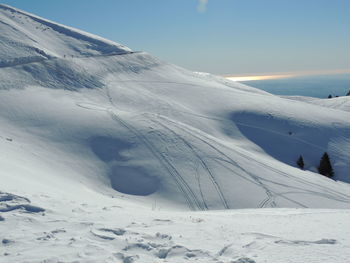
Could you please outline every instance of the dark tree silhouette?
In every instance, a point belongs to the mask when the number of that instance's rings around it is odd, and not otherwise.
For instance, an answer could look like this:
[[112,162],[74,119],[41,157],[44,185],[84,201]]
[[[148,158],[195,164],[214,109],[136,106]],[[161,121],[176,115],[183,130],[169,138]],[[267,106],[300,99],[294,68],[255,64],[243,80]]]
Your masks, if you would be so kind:
[[297,161],[298,162],[296,162],[299,168],[304,169],[304,161],[302,156],[300,154],[300,156]]
[[331,164],[329,156],[327,153],[328,152],[325,152],[322,157],[320,161],[320,163],[318,169],[319,173],[323,175],[328,177],[332,177],[334,176],[334,172],[332,167]]
[[350,90],[346,95],[346,96],[350,96]]
[[329,94],[328,98],[332,98],[332,96],[333,95]]

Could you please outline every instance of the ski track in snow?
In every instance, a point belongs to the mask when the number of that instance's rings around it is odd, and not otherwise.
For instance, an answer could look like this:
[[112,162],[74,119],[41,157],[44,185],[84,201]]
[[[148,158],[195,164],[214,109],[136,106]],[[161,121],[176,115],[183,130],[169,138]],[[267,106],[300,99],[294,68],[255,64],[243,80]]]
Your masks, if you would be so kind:
[[[202,205],[193,191],[170,161],[159,151],[156,148],[146,137],[125,121],[118,117],[114,111],[117,109],[109,109],[101,108],[93,105],[91,108],[89,104],[79,103],[77,105],[84,108],[91,110],[106,111],[111,117],[115,121],[133,134],[149,151],[159,162],[167,172],[171,175],[185,199],[188,206],[192,211],[197,209],[202,210],[206,210],[205,205],[206,204]],[[110,101],[113,107],[114,107],[112,100],[108,94],[109,101]]]
[[[229,150],[240,156],[257,163],[263,167],[273,171],[284,176],[290,177],[305,184],[307,184],[311,186],[315,186],[320,188],[320,192],[308,191],[310,194],[314,194],[322,196],[343,202],[350,202],[350,196],[345,194],[340,193],[326,188],[315,183],[311,183],[300,178],[293,176],[273,167],[267,165],[255,159],[253,159],[249,156],[243,153],[232,148],[229,148]],[[176,123],[162,116],[163,120],[175,125],[184,132],[186,132],[190,134],[201,141],[206,144],[217,152],[225,158],[224,160],[220,159],[218,160],[224,161],[228,163],[234,167],[240,168],[244,173],[248,175],[261,186],[267,191],[268,200],[270,200],[272,193],[260,180],[266,180],[266,179],[253,175],[248,172],[243,168],[236,162],[231,158],[216,147],[209,143],[212,139],[208,137],[204,140],[194,133],[191,133],[189,127],[184,128],[180,127],[180,123]],[[266,204],[266,200],[263,200],[260,205]],[[322,192],[324,191],[331,193],[329,195]],[[287,197],[281,196],[285,199]],[[301,206],[305,207],[304,205]]]
[[[129,124],[126,124],[126,122],[117,116],[113,111],[109,110],[111,117],[122,125],[136,136],[148,149],[153,155],[162,165],[168,172],[172,177],[176,183],[179,189],[183,194],[190,209],[195,210],[196,208],[200,210],[204,210],[207,208],[205,202],[201,204],[196,195],[188,184],[171,162],[159,151],[156,148],[146,137]],[[113,106],[116,111],[117,109],[112,97],[110,96],[109,89],[107,89],[106,92],[108,98],[112,106]]]
[[[204,210],[208,208],[203,197],[203,193],[201,194],[202,198],[202,206],[191,188],[176,169],[166,158],[160,151],[156,150],[150,141],[143,135],[124,121],[119,118],[113,111],[109,110],[108,111],[113,119],[114,119],[130,131],[142,142],[167,170],[169,174],[171,174],[187,201],[188,205],[191,210],[195,210],[194,202],[199,210]],[[173,130],[166,126],[160,122],[155,120],[154,115],[148,113],[144,113],[143,116],[153,116],[149,120],[171,133],[181,140],[191,151],[194,154],[208,174],[208,176],[212,182],[223,204],[223,208],[229,209],[229,205],[225,199],[224,195],[205,161],[198,154],[194,148],[194,146],[189,143]],[[243,168],[238,165],[238,164],[225,154],[214,146],[196,135],[190,133],[190,135],[198,139],[206,144],[225,157],[231,165],[238,167],[252,178],[260,186],[265,190],[267,196],[266,199],[262,200],[258,207],[263,208],[268,206],[275,207],[274,195],[260,180],[260,178],[249,173]],[[115,110],[118,110],[111,96],[108,87],[106,90],[106,94],[111,105]],[[165,120],[174,125],[174,123],[162,116],[156,116]],[[303,207],[306,206],[294,201],[293,202]],[[181,130],[187,132],[184,128]],[[284,196],[280,195],[281,197],[285,198]],[[190,201],[191,197],[193,201]],[[236,153],[243,155],[237,152]],[[248,156],[242,155],[246,157]]]
[[[177,122],[176,127],[178,128],[185,132],[189,133],[190,135],[199,140],[203,143],[207,145],[218,153],[223,157],[226,159],[222,160],[226,162],[229,164],[239,168],[240,169],[246,174],[252,178],[256,183],[264,189],[267,195],[267,198],[262,201],[259,205],[259,207],[265,207],[266,204],[271,201],[272,195],[270,190],[261,182],[259,177],[251,174],[245,170],[245,169],[238,165],[238,163],[236,162],[231,158],[216,147],[209,143],[208,140],[210,140],[207,136],[205,140],[196,135],[181,127],[180,127]],[[163,120],[166,120],[174,125],[175,123],[167,119],[163,118]],[[273,207],[275,205],[273,201],[271,202]],[[236,152],[236,153],[240,154],[237,152]],[[218,159],[221,160],[223,159]],[[254,161],[256,160],[251,160]]]
[[200,156],[198,152],[201,152],[187,141],[173,130],[161,123],[153,119],[150,120],[152,121],[161,127],[162,127],[170,133],[174,135],[182,141],[190,150],[193,154],[199,161],[201,165],[205,170],[207,172],[208,176],[212,182],[215,187],[219,197],[222,201],[224,209],[229,209],[229,206],[219,185],[216,181],[212,171],[210,169],[208,165],[205,161],[203,157]]
[[158,151],[155,147],[143,134],[139,132],[133,127],[129,124],[126,124],[126,122],[117,116],[113,111],[109,111],[111,118],[115,120],[131,132],[137,137],[139,141],[143,143],[152,154],[162,165],[174,179],[176,183],[186,199],[187,202],[190,209],[195,210],[196,208],[200,210],[204,210],[204,209],[197,197],[185,180],[173,165],[163,154]]
[[[160,115],[156,115],[149,113],[142,113],[143,116],[148,117],[149,120],[176,136],[187,146],[198,159],[203,167],[207,171],[208,175],[216,189],[223,203],[223,207],[227,209],[229,207],[221,190],[214,177],[205,161],[198,154],[190,144],[172,129],[160,122],[155,120],[157,118],[161,120],[186,133],[212,148],[212,149],[222,157],[206,157],[215,161],[232,172],[237,176],[238,174],[221,163],[224,162],[235,168],[239,168],[243,173],[247,175],[259,186],[266,192],[266,198],[259,203],[258,207],[262,208],[267,207],[276,207],[275,198],[278,197],[285,199],[301,207],[308,207],[297,201],[285,196],[286,194],[297,193],[305,193],[319,196],[347,203],[350,202],[350,196],[334,191],[330,189],[326,189],[322,186],[310,182],[283,172],[283,171],[267,165],[243,153],[232,148],[229,148],[229,150],[242,157],[258,164],[262,167],[298,181],[304,184],[307,184],[313,187],[319,187],[319,192],[304,189],[293,186],[285,185],[288,188],[293,188],[299,192],[288,191],[283,194],[272,191],[261,181],[265,181],[277,185],[282,185],[281,183],[258,176],[254,175],[249,172],[221,150],[207,141],[212,141],[212,139],[206,136],[202,137],[199,137],[198,132],[192,132],[190,127],[183,128],[179,122],[175,122],[170,120],[164,116]],[[167,171],[175,178],[180,178],[179,180],[185,184],[190,193],[183,189],[183,185],[175,179],[186,199],[189,204],[190,209],[195,209],[194,203],[196,203],[197,209],[204,210],[207,206],[202,196],[202,206],[198,199],[187,183],[182,178],[178,171],[171,165],[159,151],[155,150],[150,141],[149,141],[142,135],[131,128],[136,137],[140,139],[141,142],[147,146],[154,156],[156,156],[158,160],[164,160]],[[115,110],[117,110],[113,100],[107,92],[107,96]],[[170,169],[175,169],[172,173],[167,165],[170,165]],[[189,201],[190,195],[195,201]],[[122,126],[126,127],[124,121]]]

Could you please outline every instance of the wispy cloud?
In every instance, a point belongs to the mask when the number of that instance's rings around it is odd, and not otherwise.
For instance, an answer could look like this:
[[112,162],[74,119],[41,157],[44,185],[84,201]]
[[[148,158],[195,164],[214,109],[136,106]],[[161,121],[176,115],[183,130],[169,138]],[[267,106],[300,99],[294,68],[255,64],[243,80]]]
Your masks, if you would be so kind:
[[198,0],[197,12],[198,11],[200,13],[205,13],[207,9],[208,0]]

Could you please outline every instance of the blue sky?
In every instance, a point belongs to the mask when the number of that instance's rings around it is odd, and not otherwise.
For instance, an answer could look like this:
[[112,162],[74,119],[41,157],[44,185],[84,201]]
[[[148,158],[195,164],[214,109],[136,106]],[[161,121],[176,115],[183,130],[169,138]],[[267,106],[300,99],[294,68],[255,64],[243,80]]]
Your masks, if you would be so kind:
[[199,0],[3,0],[2,2],[52,20],[96,34],[123,44],[135,50],[144,50],[165,60],[193,70],[222,74],[271,73],[320,70],[350,69],[350,0],[208,0],[205,9],[204,0],[200,11],[198,7]]

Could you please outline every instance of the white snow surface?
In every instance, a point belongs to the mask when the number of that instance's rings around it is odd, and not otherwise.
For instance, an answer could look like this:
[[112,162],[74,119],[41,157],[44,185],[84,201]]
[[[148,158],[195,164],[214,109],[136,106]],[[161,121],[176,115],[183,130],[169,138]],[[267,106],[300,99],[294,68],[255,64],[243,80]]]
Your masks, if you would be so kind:
[[[229,262],[243,263],[266,262],[349,262],[350,179],[350,126],[349,97],[321,100],[283,98],[206,73],[192,72],[162,61],[144,52],[135,52],[117,43],[49,21],[5,5],[0,5],[0,213],[0,262]],[[324,151],[329,153],[335,173],[335,180],[319,175],[316,168]],[[304,157],[305,170],[298,169],[295,163],[300,154]]]

